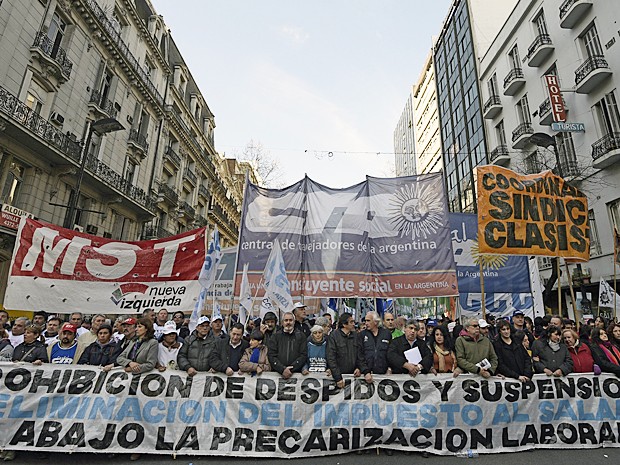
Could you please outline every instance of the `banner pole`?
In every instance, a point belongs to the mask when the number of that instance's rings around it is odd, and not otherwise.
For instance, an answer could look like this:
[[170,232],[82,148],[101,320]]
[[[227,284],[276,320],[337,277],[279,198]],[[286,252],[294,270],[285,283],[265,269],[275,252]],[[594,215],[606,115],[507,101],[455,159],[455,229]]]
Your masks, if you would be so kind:
[[570,292],[571,301],[574,311],[577,328],[578,330],[580,326],[580,321],[582,320],[582,316],[581,312],[577,309],[575,297],[574,290],[572,283],[572,278],[571,280],[568,264],[565,259],[565,267],[567,274]]
[[556,265],[557,276],[558,290],[558,313],[561,317],[562,315],[562,306],[561,275],[560,258],[558,255]]
[[613,316],[614,322],[617,322],[617,313],[616,309],[617,299],[617,276],[616,269],[618,262],[618,248],[620,244],[618,244],[618,230],[614,225],[614,236],[613,240],[614,244],[613,269],[614,294],[614,299]]
[[483,266],[482,257],[483,256],[479,255],[479,272],[480,276],[481,298],[481,306],[482,318],[486,320],[486,302],[484,284]]

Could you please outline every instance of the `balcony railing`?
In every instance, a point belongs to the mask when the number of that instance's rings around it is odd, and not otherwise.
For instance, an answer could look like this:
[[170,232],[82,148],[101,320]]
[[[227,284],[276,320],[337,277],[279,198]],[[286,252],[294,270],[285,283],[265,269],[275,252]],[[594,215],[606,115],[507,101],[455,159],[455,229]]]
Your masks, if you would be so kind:
[[592,157],[594,161],[601,157],[613,150],[620,150],[620,133],[609,133],[597,141],[592,145]]
[[604,68],[610,68],[604,56],[596,55],[588,58],[575,72],[575,84],[578,85],[593,71],[597,69]]
[[94,0],[82,0],[82,3],[86,5],[89,12],[101,25],[103,30],[111,40],[114,45],[119,49],[125,60],[129,63],[131,70],[139,79],[141,83],[148,91],[158,104],[163,106],[163,98],[152,82],[149,76],[136,59],[131,52],[120,36],[119,32],[108,16]]
[[512,82],[516,79],[522,79],[525,77],[521,68],[513,68],[508,74],[505,78],[504,81],[504,89],[506,89],[510,84]]
[[549,98],[547,98],[540,104],[539,109],[539,115],[541,118],[549,112],[551,111],[551,102]]
[[159,187],[158,191],[159,195],[161,195],[168,199],[172,204],[177,204],[178,202],[178,194],[174,189],[169,186],[165,184],[161,184]]
[[542,34],[538,36],[535,39],[528,49],[528,57],[530,57],[536,52],[538,48],[544,45],[552,45],[552,41],[550,36],[547,34]]
[[561,160],[559,165],[560,173],[562,177],[574,176],[578,175],[578,165],[575,153],[569,154],[570,159]]
[[149,146],[145,136],[134,129],[131,129],[130,131],[128,140],[136,145],[144,151],[148,151],[148,146]]
[[48,57],[56,63],[57,63],[60,68],[62,75],[68,80],[71,74],[73,63],[67,58],[65,50],[59,46],[55,47],[53,41],[49,38],[45,32],[41,31],[36,36],[33,46],[39,49],[44,55]]
[[187,168],[186,170],[185,168],[184,177],[188,179],[192,184],[196,185],[197,181],[197,176],[191,169]]
[[497,159],[502,156],[509,156],[509,150],[507,146],[505,145],[499,145],[499,146],[492,150],[490,154],[490,160],[488,160],[492,163]]
[[48,121],[42,118],[26,105],[18,100],[15,96],[0,86],[0,111],[8,116],[13,120],[40,137],[47,143],[53,146],[65,155],[75,161],[79,163],[80,159],[81,149],[80,143],[71,139]]
[[173,164],[179,167],[181,163],[181,157],[169,146],[167,146],[165,152],[165,157],[170,160]]
[[103,97],[101,90],[92,90],[90,98],[89,103],[96,105],[98,108],[110,117],[115,118],[117,113],[113,102],[108,99]]
[[158,239],[169,237],[175,234],[174,233],[165,229],[165,228],[159,226],[147,225],[143,231],[142,240],[147,240],[155,238],[160,238]]
[[533,134],[533,127],[531,123],[527,122],[528,123],[523,123],[518,126],[513,130],[512,135],[512,141],[514,142],[524,135],[529,134]]
[[483,113],[486,113],[488,109],[492,106],[497,105],[501,105],[501,101],[500,97],[496,95],[493,95],[489,97],[489,98],[484,104],[483,109]]
[[180,203],[179,208],[179,212],[182,212],[185,217],[192,219],[195,217],[195,209],[190,205],[186,202],[185,201]]
[[203,216],[199,214],[197,215],[196,216],[194,222],[197,227],[201,227],[206,226],[208,222],[206,218]]
[[207,189],[207,187],[201,184],[198,188],[198,194],[202,196],[206,199],[210,198],[209,197],[208,187]]

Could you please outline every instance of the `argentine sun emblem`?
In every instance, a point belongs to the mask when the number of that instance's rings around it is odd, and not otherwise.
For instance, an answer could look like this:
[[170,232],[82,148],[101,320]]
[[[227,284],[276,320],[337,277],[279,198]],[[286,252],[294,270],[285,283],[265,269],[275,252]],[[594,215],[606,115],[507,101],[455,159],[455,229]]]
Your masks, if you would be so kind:
[[389,214],[389,220],[392,225],[397,228],[401,237],[411,236],[412,240],[429,238],[436,235],[440,227],[444,226],[446,220],[444,211],[443,198],[440,186],[434,185],[422,185],[416,183],[403,186],[394,194],[390,201]]

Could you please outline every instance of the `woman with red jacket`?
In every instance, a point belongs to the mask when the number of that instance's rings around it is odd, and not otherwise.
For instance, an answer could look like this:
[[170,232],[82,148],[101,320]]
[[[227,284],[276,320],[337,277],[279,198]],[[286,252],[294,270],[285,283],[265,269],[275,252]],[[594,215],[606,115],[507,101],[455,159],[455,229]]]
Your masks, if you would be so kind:
[[589,373],[594,372],[594,360],[590,349],[586,343],[580,341],[577,333],[571,329],[565,329],[563,332],[563,338],[574,364],[573,372],[578,373]]

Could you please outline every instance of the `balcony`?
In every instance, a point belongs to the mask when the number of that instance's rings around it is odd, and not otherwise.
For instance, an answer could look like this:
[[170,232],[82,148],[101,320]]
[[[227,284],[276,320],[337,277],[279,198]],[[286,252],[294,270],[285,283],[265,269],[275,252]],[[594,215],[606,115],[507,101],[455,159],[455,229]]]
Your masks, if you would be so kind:
[[167,202],[170,206],[176,207],[178,203],[179,197],[177,192],[171,187],[165,184],[159,184],[158,194],[159,196],[158,201]]
[[123,42],[116,24],[112,22],[106,13],[97,3],[95,0],[80,0],[78,8],[92,29],[98,32],[101,42],[109,48],[113,56],[120,56],[121,66],[129,75],[130,79],[135,78],[137,86],[145,91],[145,95],[162,108],[164,104],[163,98],[152,82],[148,73],[140,64],[130,51],[127,45]]
[[198,228],[206,226],[208,224],[208,220],[203,216],[198,214],[199,215],[196,215],[194,222],[195,227],[199,227]]
[[52,73],[58,80],[60,84],[69,80],[71,75],[73,63],[67,58],[65,50],[59,46],[55,45],[45,32],[40,31],[35,38],[33,45],[30,50],[45,69],[52,71]]
[[521,68],[515,68],[510,71],[504,80],[504,95],[510,96],[514,96],[525,84],[526,80],[525,80],[523,72]]
[[[539,106],[538,114],[540,119],[538,124],[545,126],[549,126],[553,121],[553,113],[551,110],[551,102],[549,98],[546,98]],[[568,114],[568,110],[566,107],[564,100],[563,101],[565,110]]]
[[141,240],[147,240],[160,239],[172,236],[176,233],[174,233],[169,231],[159,226],[150,225],[146,225],[143,230]]
[[117,114],[117,111],[114,106],[114,103],[102,95],[102,92],[98,90],[92,90],[88,104],[89,108],[96,114],[98,119],[101,118],[115,118]]
[[492,150],[489,157],[489,163],[505,167],[509,166],[510,160],[509,148],[505,145],[500,145]]
[[529,142],[529,138],[534,132],[533,128],[530,122],[519,124],[519,126],[512,132],[512,144],[513,148],[520,149],[524,147]]
[[485,103],[483,107],[483,114],[485,119],[492,119],[501,113],[502,109],[500,97],[496,95],[492,95]]
[[205,200],[209,200],[209,189],[201,184],[198,187],[198,195],[202,196]]
[[131,129],[129,133],[128,142],[129,146],[134,150],[136,154],[143,158],[147,155],[149,145],[148,144],[145,135],[141,134],[135,129]]
[[570,182],[574,181],[579,175],[579,169],[578,164],[575,153],[572,152],[566,156],[568,157],[561,159],[559,166],[559,175],[565,179],[565,181]]
[[555,48],[549,35],[547,34],[540,34],[528,48],[528,66],[533,67],[539,67],[544,63],[553,52]]
[[575,72],[575,81],[576,87],[575,92],[585,94],[589,93],[596,88],[606,79],[611,76],[612,72],[607,62],[603,56],[590,56]]
[[181,165],[181,157],[169,146],[165,148],[164,156],[164,160],[168,161],[177,169],[179,169]]
[[195,217],[195,209],[186,202],[184,201],[180,203],[179,207],[178,212],[180,216],[182,215],[188,222],[193,220]]
[[[14,122],[18,124],[19,128],[26,131],[26,138],[22,133],[8,134],[17,140],[27,139],[33,135],[37,136],[41,139],[43,143],[52,147],[59,151],[62,155],[78,163],[80,162],[81,152],[81,146],[79,142],[73,140],[48,121],[42,118],[26,105],[18,100],[17,98],[0,85],[0,113],[4,114]],[[38,147],[33,147],[34,152],[42,152]]]
[[593,1],[581,0],[565,0],[560,7],[559,13],[560,21],[560,28],[572,29],[586,14],[593,4]]
[[612,165],[620,161],[620,133],[610,133],[592,144],[592,149],[593,167],[597,169],[603,169]]
[[186,180],[192,184],[194,186],[196,186],[197,182],[197,176],[190,168],[186,168],[184,172],[184,180]]

